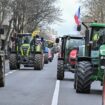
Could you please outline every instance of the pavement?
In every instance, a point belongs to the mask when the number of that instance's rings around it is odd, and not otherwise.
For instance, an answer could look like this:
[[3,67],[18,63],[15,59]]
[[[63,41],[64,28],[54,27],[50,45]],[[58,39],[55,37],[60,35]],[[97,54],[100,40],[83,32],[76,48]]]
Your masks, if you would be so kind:
[[6,69],[5,84],[6,84],[4,88],[0,88],[0,105],[102,105],[102,87],[100,86],[100,82],[96,82],[92,83],[91,93],[89,94],[77,94],[73,88],[74,76],[72,73],[68,72],[65,73],[65,79],[62,81],[56,80],[57,62],[57,58],[55,57],[53,61],[53,62],[50,63],[45,65],[43,70],[39,71],[37,70],[33,70],[33,68],[27,68],[21,67],[21,70],[17,70],[11,71],[9,69],[8,61],[6,61]]

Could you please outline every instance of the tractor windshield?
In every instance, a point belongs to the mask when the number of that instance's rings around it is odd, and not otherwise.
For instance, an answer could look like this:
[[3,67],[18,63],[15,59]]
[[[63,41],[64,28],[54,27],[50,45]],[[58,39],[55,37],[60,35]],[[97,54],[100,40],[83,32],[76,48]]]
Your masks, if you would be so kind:
[[99,48],[101,44],[105,43],[104,39],[105,37],[104,38],[105,34],[103,33],[105,29],[104,27],[92,27],[91,39],[93,42],[92,48],[96,50],[97,49]]
[[92,37],[91,35],[92,41],[98,41],[100,36],[100,32],[103,30],[105,30],[105,28],[101,27],[93,27],[92,31],[92,35],[91,33]]
[[99,38],[98,42],[100,45],[105,44],[105,27],[103,30],[102,28],[99,32]]
[[29,44],[30,42],[30,37],[29,36],[25,36],[24,38],[23,36],[22,43],[23,44]]
[[19,43],[22,44],[29,44],[30,43],[32,38],[31,35],[20,35],[18,38]]
[[78,47],[85,44],[85,41],[82,39],[69,39],[71,40],[67,40],[66,46],[67,50],[68,48],[72,49],[73,48]]

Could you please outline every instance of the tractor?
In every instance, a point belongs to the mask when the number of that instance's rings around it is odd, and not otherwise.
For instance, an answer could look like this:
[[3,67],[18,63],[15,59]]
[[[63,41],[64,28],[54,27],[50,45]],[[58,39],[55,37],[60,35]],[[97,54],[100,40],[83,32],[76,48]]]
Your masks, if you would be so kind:
[[2,28],[0,28],[0,87],[4,87],[5,85],[5,80],[4,82],[5,76],[5,41],[6,40],[2,39],[2,35],[4,34],[4,29]]
[[[59,80],[63,80],[64,78],[65,71],[68,71],[74,73],[75,71],[77,59],[77,55],[81,56],[80,55],[84,53],[81,51],[82,50],[84,46],[83,47],[85,40],[84,42],[84,37],[80,36],[67,35],[56,39],[56,43],[60,43],[61,45],[60,52],[59,50],[58,57],[57,72],[57,79]],[[80,51],[79,46],[81,46],[81,49]]]
[[15,36],[11,37],[12,45],[12,46],[9,57],[9,62],[10,70],[19,69],[20,69],[20,65],[23,64],[24,66],[28,65],[26,66],[33,66],[35,70],[39,70],[43,69],[44,61],[43,53],[43,49],[42,46],[43,48],[42,42],[43,44],[43,39],[38,36],[38,35],[34,37],[31,37],[33,36],[29,33],[24,33],[20,34],[16,34]]
[[[76,68],[75,77],[74,88],[75,88],[77,93],[90,93],[91,85],[93,81],[100,81],[101,85],[103,85],[103,80],[105,65],[105,24],[93,22],[88,25],[90,26],[88,26],[83,22],[82,21],[83,27],[84,25],[86,29],[85,32],[85,44],[84,55],[80,57],[77,57],[77,61]],[[77,28],[79,29],[78,31],[82,28]]]

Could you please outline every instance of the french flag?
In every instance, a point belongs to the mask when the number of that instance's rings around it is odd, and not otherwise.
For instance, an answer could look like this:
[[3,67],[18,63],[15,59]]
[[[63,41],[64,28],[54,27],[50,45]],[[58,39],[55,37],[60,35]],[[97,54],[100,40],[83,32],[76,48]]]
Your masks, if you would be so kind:
[[80,25],[80,6],[79,6],[74,16],[75,21],[77,25]]

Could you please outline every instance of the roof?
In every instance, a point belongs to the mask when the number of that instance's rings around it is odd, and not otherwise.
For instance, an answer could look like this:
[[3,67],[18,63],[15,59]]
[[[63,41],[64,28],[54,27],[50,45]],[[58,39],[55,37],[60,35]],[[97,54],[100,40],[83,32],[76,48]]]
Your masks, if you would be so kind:
[[105,27],[105,23],[92,23],[91,22],[90,27]]

